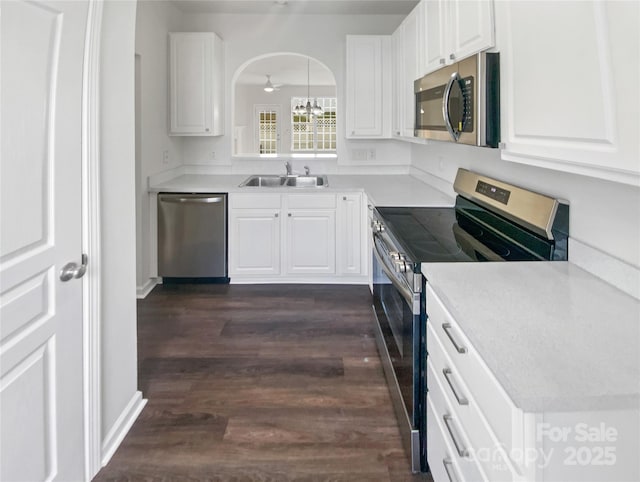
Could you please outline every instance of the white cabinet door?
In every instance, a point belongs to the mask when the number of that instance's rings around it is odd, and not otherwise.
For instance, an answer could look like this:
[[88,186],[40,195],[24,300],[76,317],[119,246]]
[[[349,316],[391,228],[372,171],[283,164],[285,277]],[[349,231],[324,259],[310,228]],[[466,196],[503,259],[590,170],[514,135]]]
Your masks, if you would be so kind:
[[239,275],[280,275],[280,209],[232,209],[230,217],[229,248],[230,263],[229,270],[230,276]]
[[[640,42],[637,21],[640,15],[640,4],[636,2],[499,2],[496,7],[499,48],[501,52],[501,103],[503,159],[636,185],[640,182],[640,147],[638,141],[640,126],[638,113],[640,76]],[[544,25],[544,35],[540,35],[539,25]]]
[[423,31],[422,27],[423,21],[423,5],[421,2],[405,19],[401,26],[403,30],[402,40],[403,46],[402,84],[400,84],[402,108],[402,135],[405,137],[413,138],[415,125],[415,104],[414,81],[420,77],[422,73],[423,43]]
[[286,219],[286,242],[284,255],[286,260],[287,274],[331,274],[335,273],[336,258],[335,253],[335,210],[289,210]]
[[449,61],[456,61],[492,47],[495,45],[493,0],[452,0],[448,5],[450,32]]
[[347,49],[346,56],[346,138],[390,138],[390,119],[391,113],[390,92],[391,70],[389,62],[390,36],[374,35],[348,35],[346,42]]
[[340,274],[361,274],[362,270],[363,235],[362,210],[362,195],[359,193],[350,193],[348,194],[338,195],[338,229],[336,242],[339,268],[338,269]]
[[223,122],[222,109],[223,101],[222,40],[213,32],[182,32],[169,34],[170,94],[170,135],[182,135],[214,136],[223,134]]
[[423,2],[424,6],[423,14],[424,41],[423,45],[424,53],[424,74],[428,73],[472,55],[495,46],[495,36],[494,5],[492,0],[429,0]]
[[425,63],[424,74],[433,71],[445,65],[447,56],[445,38],[445,34],[448,30],[446,26],[445,0],[431,0],[424,2],[424,16],[425,20],[424,25],[424,61]]
[[392,90],[391,94],[392,110],[392,137],[401,137],[403,134],[403,101],[405,94],[402,88],[404,76],[404,54],[403,29],[400,25],[393,34],[391,38],[391,50],[393,59],[391,64],[392,74]]

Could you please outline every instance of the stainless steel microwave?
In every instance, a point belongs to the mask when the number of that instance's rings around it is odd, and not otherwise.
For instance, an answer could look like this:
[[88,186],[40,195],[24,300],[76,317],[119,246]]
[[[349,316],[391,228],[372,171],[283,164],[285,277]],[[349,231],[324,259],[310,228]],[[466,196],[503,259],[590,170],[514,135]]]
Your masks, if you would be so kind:
[[473,145],[491,147],[497,147],[500,141],[499,62],[499,54],[483,52],[428,74],[414,83],[415,101],[415,137]]

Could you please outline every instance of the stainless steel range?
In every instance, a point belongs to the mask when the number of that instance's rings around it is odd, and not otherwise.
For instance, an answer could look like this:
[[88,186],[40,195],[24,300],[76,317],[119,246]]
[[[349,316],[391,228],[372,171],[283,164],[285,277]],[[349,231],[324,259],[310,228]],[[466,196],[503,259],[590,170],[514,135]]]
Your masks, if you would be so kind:
[[424,396],[427,384],[425,372],[426,344],[425,335],[426,315],[423,278],[420,272],[420,264],[424,262],[537,261],[567,260],[569,206],[565,202],[465,170],[460,168],[453,186],[458,195],[454,206],[449,208],[409,207],[378,207],[374,209],[371,231],[373,246],[373,301],[377,322],[376,338],[385,373],[404,441],[414,472],[427,471],[426,422]]

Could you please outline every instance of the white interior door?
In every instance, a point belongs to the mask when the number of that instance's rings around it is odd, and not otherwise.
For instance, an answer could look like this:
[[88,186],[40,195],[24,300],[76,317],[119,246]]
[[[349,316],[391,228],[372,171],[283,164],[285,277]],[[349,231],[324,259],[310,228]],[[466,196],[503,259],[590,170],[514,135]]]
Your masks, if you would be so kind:
[[81,173],[82,75],[88,1],[3,1],[0,23],[1,59],[0,260],[0,481],[84,480],[82,310],[82,281],[73,278],[67,282],[60,281],[60,269],[69,262],[81,262]]

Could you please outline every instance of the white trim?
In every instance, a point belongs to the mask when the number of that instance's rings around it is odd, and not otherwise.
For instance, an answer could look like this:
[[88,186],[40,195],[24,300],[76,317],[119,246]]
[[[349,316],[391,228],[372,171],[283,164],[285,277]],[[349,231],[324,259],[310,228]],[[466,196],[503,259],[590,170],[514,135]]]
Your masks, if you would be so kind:
[[230,284],[316,284],[369,285],[369,280],[367,275],[354,275],[334,276],[328,277],[311,275],[307,277],[280,275],[262,277],[246,275],[247,276],[230,275]]
[[628,263],[570,237],[569,240],[569,261],[633,297],[640,300],[640,267],[635,266]]
[[83,68],[82,121],[82,250],[88,255],[88,270],[83,281],[83,370],[84,445],[85,480],[90,481],[101,468],[101,347],[100,335],[101,313],[101,269],[100,265],[101,253],[100,178],[100,103],[100,52],[103,0],[93,0],[88,2],[88,11]]
[[121,443],[146,404],[147,400],[142,398],[142,392],[136,391],[131,399],[118,418],[105,438],[102,447],[102,454],[101,458],[103,467],[107,464]]
[[144,299],[153,289],[156,285],[161,284],[158,278],[149,278],[144,285],[137,287],[137,299]]

